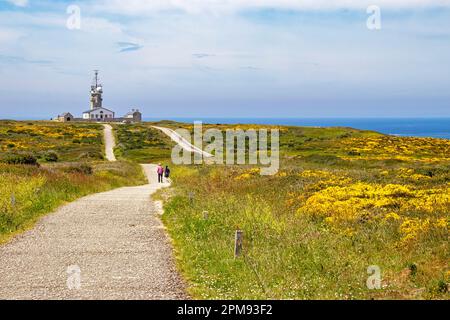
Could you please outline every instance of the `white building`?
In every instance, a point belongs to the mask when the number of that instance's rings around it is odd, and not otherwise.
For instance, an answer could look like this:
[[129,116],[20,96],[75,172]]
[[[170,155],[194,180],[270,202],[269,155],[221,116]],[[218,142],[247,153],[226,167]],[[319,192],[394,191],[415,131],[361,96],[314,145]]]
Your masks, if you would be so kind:
[[132,109],[131,111],[127,113],[124,117],[125,121],[137,122],[141,122],[142,120],[142,113],[137,109]]
[[112,121],[115,117],[115,113],[112,111],[108,109],[101,107],[99,107],[83,112],[83,119],[85,120],[106,121]]
[[142,122],[142,115],[140,111],[136,109],[132,109],[132,111],[128,113],[122,118],[115,118],[115,112],[109,109],[103,107],[103,87],[99,80],[99,73],[96,69],[94,81],[91,86],[90,95],[90,110],[83,112],[82,119],[74,118],[72,114],[68,113],[65,113],[55,118],[54,120],[62,122],[79,121],[111,122],[118,122],[120,121],[132,123],[133,122]]
[[83,112],[83,116],[82,116],[84,120],[105,121],[112,121],[115,117],[115,113],[112,111],[103,107],[102,104],[103,100],[102,96],[103,92],[103,86],[99,83],[98,78],[98,70],[96,70],[95,73],[94,83],[91,87],[91,92],[90,106],[91,106],[90,110]]
[[64,113],[60,115],[55,119],[53,119],[61,122],[69,122],[74,121],[74,117],[71,113],[67,112],[65,113]]

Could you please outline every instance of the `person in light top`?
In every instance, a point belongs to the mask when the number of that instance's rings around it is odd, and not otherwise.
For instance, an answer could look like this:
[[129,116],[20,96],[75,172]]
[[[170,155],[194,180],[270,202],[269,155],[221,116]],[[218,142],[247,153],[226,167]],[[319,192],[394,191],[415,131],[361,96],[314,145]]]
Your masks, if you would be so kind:
[[158,179],[158,183],[163,183],[164,168],[163,167],[160,163],[157,168]]

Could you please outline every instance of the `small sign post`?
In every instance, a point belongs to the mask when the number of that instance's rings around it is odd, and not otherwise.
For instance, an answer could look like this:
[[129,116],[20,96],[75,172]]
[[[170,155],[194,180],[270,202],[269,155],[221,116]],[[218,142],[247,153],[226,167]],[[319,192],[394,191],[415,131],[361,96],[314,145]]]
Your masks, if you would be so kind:
[[243,231],[239,230],[237,230],[235,236],[235,251],[234,256],[235,254],[235,259],[239,258],[241,256],[243,248],[243,240],[244,236]]

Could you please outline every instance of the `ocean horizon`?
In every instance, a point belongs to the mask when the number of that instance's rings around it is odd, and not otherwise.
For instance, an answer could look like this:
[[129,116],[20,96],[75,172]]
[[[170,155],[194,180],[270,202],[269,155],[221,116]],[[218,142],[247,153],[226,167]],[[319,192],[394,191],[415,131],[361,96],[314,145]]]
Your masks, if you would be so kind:
[[143,121],[153,121],[168,120],[191,123],[195,121],[201,121],[206,124],[257,124],[272,125],[295,126],[318,127],[349,127],[362,130],[367,130],[379,132],[384,134],[408,137],[425,137],[450,139],[450,117],[438,118],[206,118],[183,118],[144,118]]

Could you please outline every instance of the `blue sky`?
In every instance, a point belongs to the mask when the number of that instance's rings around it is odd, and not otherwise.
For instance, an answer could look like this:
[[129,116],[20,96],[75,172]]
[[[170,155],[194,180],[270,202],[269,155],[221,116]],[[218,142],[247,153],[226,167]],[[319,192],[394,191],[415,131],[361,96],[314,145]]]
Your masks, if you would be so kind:
[[[100,69],[105,92],[104,104],[121,114],[133,107],[140,107],[146,117],[166,118],[177,117],[427,117],[450,116],[450,0],[334,0],[178,0],[100,0],[94,1],[0,0],[0,118],[49,118],[67,110],[77,115],[89,108],[89,89],[94,69]],[[381,8],[381,30],[369,30],[365,24],[369,16],[365,9],[374,3]],[[68,5],[78,5],[81,10],[81,30],[69,30],[66,26]]]

